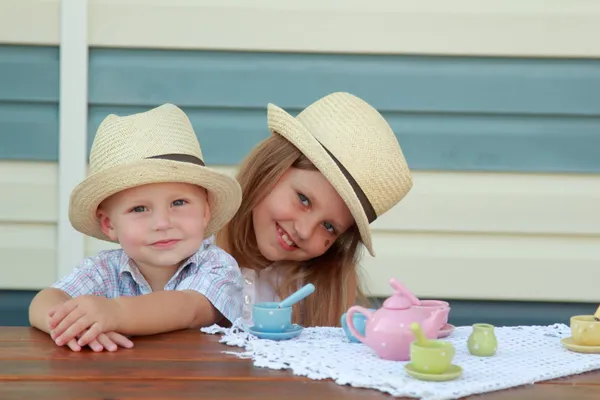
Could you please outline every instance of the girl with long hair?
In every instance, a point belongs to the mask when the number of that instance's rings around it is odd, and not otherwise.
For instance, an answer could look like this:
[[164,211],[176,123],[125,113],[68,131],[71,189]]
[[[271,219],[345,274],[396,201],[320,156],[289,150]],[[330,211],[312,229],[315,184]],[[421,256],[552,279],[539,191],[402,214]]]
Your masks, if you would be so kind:
[[380,113],[362,99],[347,93],[333,93],[311,104],[296,117],[270,103],[268,107],[268,125],[272,135],[260,143],[242,163],[237,178],[242,188],[242,203],[236,215],[217,236],[217,243],[237,260],[245,279],[244,294],[244,319],[251,320],[252,304],[264,301],[276,301],[287,296],[306,283],[314,284],[315,292],[294,306],[293,321],[304,326],[340,326],[340,316],[353,304],[366,302],[358,268],[363,246],[374,256],[369,224],[398,203],[412,189],[412,178],[402,151],[394,133]]

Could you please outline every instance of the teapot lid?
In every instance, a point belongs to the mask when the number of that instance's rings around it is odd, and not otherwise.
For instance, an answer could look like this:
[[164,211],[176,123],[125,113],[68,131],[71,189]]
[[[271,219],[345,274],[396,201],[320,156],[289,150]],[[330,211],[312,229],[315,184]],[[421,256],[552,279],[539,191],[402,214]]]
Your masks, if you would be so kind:
[[406,295],[402,291],[395,288],[394,290],[394,294],[384,301],[383,307],[389,309],[408,309],[412,307],[412,303]]

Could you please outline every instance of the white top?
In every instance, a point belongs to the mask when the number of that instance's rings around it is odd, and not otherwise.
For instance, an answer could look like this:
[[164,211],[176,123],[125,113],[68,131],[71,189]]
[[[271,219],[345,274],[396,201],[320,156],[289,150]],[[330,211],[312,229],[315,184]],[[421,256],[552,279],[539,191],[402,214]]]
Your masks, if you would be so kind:
[[260,271],[242,267],[241,270],[244,280],[243,295],[243,319],[246,324],[252,325],[252,309],[254,304],[261,302],[270,302],[279,301],[280,299],[276,293],[275,288],[278,279],[280,279],[280,274],[276,273],[277,269],[273,269],[272,265]]

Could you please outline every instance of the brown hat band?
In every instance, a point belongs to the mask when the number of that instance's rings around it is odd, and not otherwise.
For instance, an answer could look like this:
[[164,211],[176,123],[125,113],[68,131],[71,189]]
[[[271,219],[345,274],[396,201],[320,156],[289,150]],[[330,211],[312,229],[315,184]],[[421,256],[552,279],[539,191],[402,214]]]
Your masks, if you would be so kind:
[[166,154],[149,157],[146,159],[162,159],[181,162],[191,163],[196,165],[205,166],[205,163],[199,158],[195,156],[186,154],[173,153],[171,154]]
[[370,224],[377,219],[377,215],[372,205],[364,192],[360,186],[345,167],[343,165],[322,143],[317,140],[319,143],[332,159],[336,164],[344,176],[349,182],[361,205]]

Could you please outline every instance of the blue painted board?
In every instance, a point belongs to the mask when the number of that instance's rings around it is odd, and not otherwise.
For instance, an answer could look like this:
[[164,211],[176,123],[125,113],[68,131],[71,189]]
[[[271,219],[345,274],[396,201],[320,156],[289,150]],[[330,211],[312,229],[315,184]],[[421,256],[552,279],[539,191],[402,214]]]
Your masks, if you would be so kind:
[[30,46],[18,46],[0,45],[0,101],[45,102],[57,102],[59,98],[59,51],[57,47]]
[[58,157],[59,136],[58,105],[51,103],[6,103],[0,102],[0,160],[23,160],[46,161],[57,161]]
[[[233,165],[239,163],[247,154],[251,148],[269,135],[266,125],[266,114],[264,110],[232,109],[203,109],[183,107],[194,127],[202,148],[204,160],[207,164]],[[147,109],[146,107],[113,107],[91,107],[88,137],[89,148],[90,148],[97,129],[103,119],[109,114],[126,115],[143,111]]]
[[[342,89],[358,94],[380,109],[397,133],[411,168],[425,170],[524,172],[600,172],[600,158],[597,151],[600,146],[600,60],[575,60],[304,54],[107,49],[90,49],[90,108],[88,130],[89,145],[101,120],[111,111],[123,115],[148,109],[164,102],[172,102],[183,107],[197,130],[208,163],[226,165],[238,164],[254,145],[269,134],[266,127],[266,104],[272,101],[294,114],[325,93]],[[58,103],[59,53],[56,47],[0,46],[0,159],[39,160],[52,161],[58,159]]]
[[58,109],[59,87],[59,52],[57,47],[0,45],[0,159],[17,160],[56,161],[58,157]]
[[264,108],[269,101],[286,108],[302,108],[328,92],[348,91],[364,98],[380,110],[411,112],[443,112],[510,114],[547,114],[600,115],[600,60],[517,59],[512,58],[427,57],[388,55],[293,54],[279,53],[109,49],[92,49],[90,56],[90,100],[91,104],[148,105],[170,101],[182,106],[214,107]]
[[[386,118],[396,132],[411,168],[423,170],[438,170],[560,172],[600,172],[600,158],[597,153],[600,146],[600,118],[584,117],[498,116],[456,114],[434,114],[383,112]],[[269,136],[265,109],[213,109],[184,107],[195,129],[201,144],[206,162],[210,164],[231,165],[239,163],[259,141]],[[146,107],[93,106],[90,110],[89,139],[90,147],[99,123],[110,113],[122,115],[143,111]],[[299,110],[291,110],[293,116]]]

